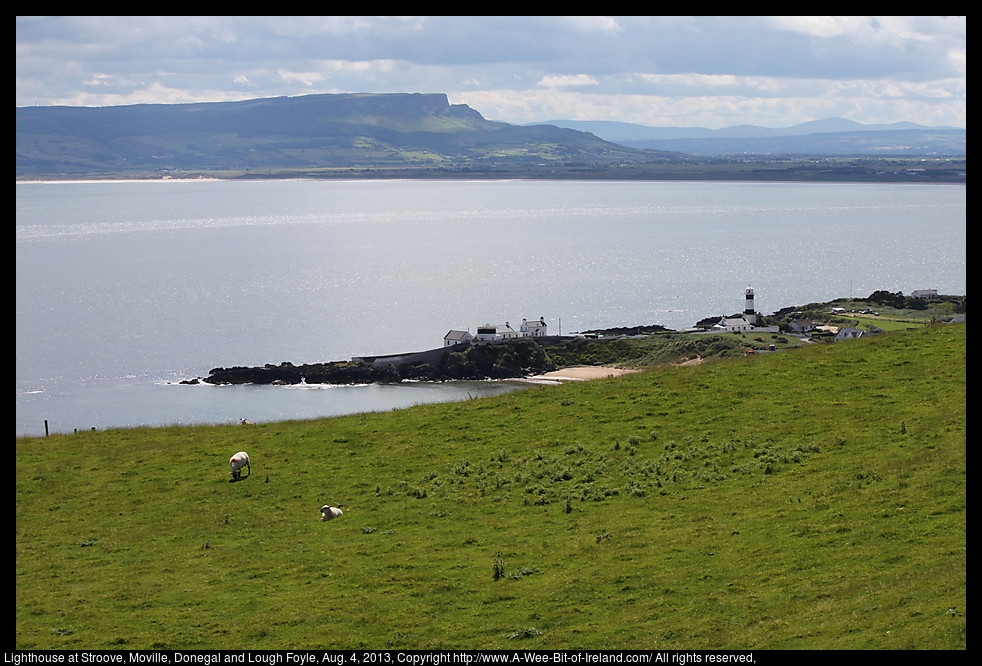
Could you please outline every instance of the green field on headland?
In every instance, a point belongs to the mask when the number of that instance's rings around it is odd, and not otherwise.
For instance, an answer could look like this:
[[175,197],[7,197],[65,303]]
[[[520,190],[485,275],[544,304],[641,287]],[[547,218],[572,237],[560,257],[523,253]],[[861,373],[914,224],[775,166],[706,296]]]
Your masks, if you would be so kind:
[[[380,413],[260,425],[120,429],[40,438],[16,439],[16,649],[586,648],[665,649],[965,649],[966,642],[966,325],[951,323],[682,367],[665,365],[617,378],[531,388],[496,397]],[[252,456],[251,476],[230,483],[227,458],[241,449]],[[344,509],[341,519],[321,523],[319,509],[325,502]]]

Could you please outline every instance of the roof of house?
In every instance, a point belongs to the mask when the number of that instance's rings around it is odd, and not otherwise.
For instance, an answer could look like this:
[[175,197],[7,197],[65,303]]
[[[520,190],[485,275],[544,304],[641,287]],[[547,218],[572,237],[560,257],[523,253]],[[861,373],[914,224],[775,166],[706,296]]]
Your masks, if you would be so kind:
[[841,327],[835,337],[861,337],[866,332],[860,329],[847,327]]
[[718,326],[751,326],[751,323],[746,319],[742,317],[733,318],[729,318],[723,317],[717,325]]

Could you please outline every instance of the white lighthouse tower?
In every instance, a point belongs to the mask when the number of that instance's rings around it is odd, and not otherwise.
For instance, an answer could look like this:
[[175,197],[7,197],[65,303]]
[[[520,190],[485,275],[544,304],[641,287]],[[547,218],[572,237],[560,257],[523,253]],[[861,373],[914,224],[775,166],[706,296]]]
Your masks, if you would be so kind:
[[744,318],[750,325],[756,325],[756,315],[754,305],[754,294],[753,289],[748,286],[745,293],[745,299]]

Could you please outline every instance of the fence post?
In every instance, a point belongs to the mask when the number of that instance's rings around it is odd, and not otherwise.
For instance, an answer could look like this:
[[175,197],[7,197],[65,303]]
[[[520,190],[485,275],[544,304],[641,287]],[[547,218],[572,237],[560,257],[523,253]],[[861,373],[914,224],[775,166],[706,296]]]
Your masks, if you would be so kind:
[[49,436],[48,421],[47,419],[44,420],[45,430],[45,436],[47,437]]

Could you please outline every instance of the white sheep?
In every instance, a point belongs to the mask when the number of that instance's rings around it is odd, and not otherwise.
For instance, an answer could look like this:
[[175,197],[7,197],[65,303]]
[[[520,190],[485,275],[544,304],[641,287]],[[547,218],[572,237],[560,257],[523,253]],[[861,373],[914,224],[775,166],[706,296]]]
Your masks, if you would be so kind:
[[343,513],[341,509],[327,505],[324,505],[321,509],[322,521],[328,521],[343,515]]
[[231,471],[232,480],[236,481],[240,479],[241,471],[244,466],[249,470],[249,474],[251,477],[251,469],[249,457],[247,453],[242,450],[231,457],[229,463]]

